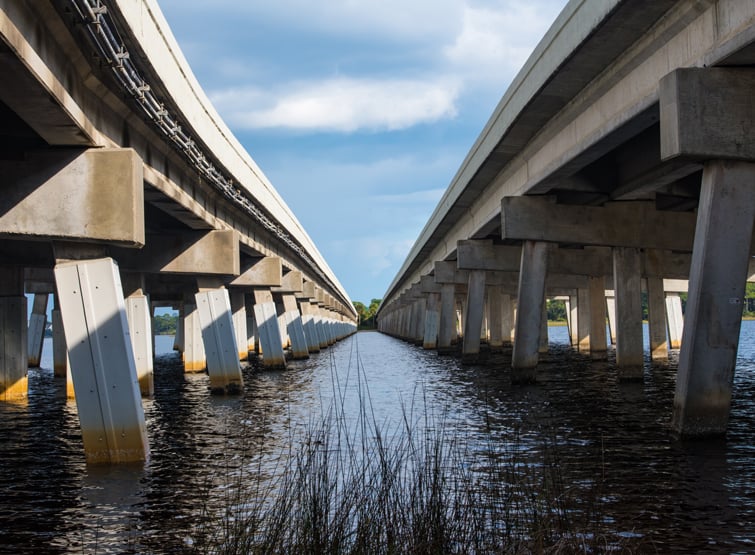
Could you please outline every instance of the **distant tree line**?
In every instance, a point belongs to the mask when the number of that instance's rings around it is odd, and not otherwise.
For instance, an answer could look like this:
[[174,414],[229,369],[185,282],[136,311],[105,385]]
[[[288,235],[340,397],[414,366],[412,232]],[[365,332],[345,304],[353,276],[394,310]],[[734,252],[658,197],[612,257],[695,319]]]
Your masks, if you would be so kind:
[[358,329],[375,329],[376,325],[375,316],[382,300],[383,299],[372,299],[368,307],[364,303],[354,300],[353,305],[357,312],[359,317],[359,324]]
[[157,335],[175,335],[177,327],[178,315],[167,314],[158,315],[153,318],[153,332]]

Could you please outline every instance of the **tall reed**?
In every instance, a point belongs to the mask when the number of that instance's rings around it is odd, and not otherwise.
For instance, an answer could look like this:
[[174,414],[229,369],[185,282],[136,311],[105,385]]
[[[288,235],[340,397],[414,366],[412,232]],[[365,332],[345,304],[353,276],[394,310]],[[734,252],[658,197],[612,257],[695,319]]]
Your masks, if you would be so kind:
[[615,536],[607,526],[600,494],[600,468],[598,460],[595,481],[587,488],[570,485],[566,466],[558,459],[552,440],[544,439],[536,457],[520,447],[521,439],[515,433],[503,442],[489,433],[471,443],[445,428],[446,419],[429,409],[424,396],[415,394],[400,416],[400,424],[391,426],[376,421],[361,365],[357,363],[359,410],[346,412],[345,392],[333,367],[334,400],[321,417],[314,418],[302,433],[291,433],[287,450],[279,455],[281,467],[273,480],[263,476],[259,463],[241,464],[242,470],[226,488],[222,510],[212,510],[208,504],[192,535],[191,549],[197,553],[228,554],[398,554],[623,552],[633,550],[627,539]]

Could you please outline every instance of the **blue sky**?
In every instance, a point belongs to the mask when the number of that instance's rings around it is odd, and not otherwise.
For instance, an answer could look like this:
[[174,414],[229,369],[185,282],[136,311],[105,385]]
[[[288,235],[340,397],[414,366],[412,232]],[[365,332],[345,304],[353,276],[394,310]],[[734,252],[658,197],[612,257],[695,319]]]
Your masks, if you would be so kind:
[[310,0],[158,0],[161,8],[193,71],[220,114],[299,219],[352,299],[367,303],[383,295],[419,233],[512,79],[567,0],[329,0],[323,3]]

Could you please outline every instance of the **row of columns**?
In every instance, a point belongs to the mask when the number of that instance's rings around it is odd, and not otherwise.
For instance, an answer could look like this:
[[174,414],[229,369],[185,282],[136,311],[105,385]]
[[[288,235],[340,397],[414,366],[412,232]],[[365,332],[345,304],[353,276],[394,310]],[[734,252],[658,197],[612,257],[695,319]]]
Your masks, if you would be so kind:
[[[710,161],[705,165],[698,213],[662,213],[645,203],[618,203],[605,207],[561,207],[547,200],[525,197],[505,198],[502,203],[503,240],[521,239],[521,247],[498,245],[490,241],[459,241],[456,262],[435,262],[434,271],[380,311],[379,329],[443,351],[456,339],[457,295],[464,294],[467,303],[463,311],[462,360],[475,360],[485,326],[495,326],[490,342],[495,344],[511,309],[501,310],[501,288],[490,294],[493,284],[511,292],[516,304],[511,365],[513,381],[533,381],[544,334],[543,306],[549,290],[572,288],[567,292],[571,341],[596,359],[606,358],[607,341],[606,324],[608,320],[620,379],[642,379],[644,368],[641,295],[644,282],[649,308],[650,357],[655,360],[667,359],[669,348],[681,348],[672,427],[682,435],[723,434],[730,409],[731,393],[746,282],[751,273],[751,241],[755,211],[755,163]],[[689,295],[684,326],[678,289],[667,292],[663,280],[667,277],[689,277]],[[541,222],[559,220],[558,236],[544,234]],[[579,249],[557,247],[558,242],[606,245]],[[663,237],[657,229],[674,229],[678,235]],[[615,221],[629,222],[624,230],[615,231]],[[606,276],[610,276],[611,297],[606,297]],[[486,307],[495,311],[485,319]]]
[[[0,268],[0,365],[2,369],[2,399],[8,401],[25,398],[27,391],[26,367],[39,365],[50,294],[54,291],[55,306],[52,311],[54,372],[56,376],[67,376],[68,395],[76,399],[87,461],[93,463],[145,460],[149,453],[141,397],[154,394],[153,361],[152,306],[147,292],[144,274],[121,273],[114,259],[60,259],[54,269],[54,284],[34,282],[32,308],[27,327],[27,301],[23,268]],[[207,371],[212,392],[237,393],[243,386],[240,361],[247,360],[253,351],[267,368],[285,368],[287,349],[291,358],[304,359],[356,331],[355,323],[326,305],[326,294],[308,282],[297,291],[275,291],[272,287],[228,288],[214,280],[200,279],[195,293],[186,295],[181,305],[176,345],[182,352],[185,372]]]

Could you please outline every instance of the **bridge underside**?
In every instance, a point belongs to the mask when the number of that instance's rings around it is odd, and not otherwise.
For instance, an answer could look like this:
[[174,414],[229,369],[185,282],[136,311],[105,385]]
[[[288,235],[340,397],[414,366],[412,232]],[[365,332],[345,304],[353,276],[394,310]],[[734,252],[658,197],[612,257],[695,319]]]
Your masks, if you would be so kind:
[[[94,10],[89,2],[52,0],[29,3],[0,1],[0,174],[0,399],[20,401],[27,395],[26,367],[38,364],[51,296],[56,375],[67,378],[69,395],[76,397],[88,462],[124,462],[146,459],[149,451],[140,396],[152,394],[152,319],[155,307],[171,307],[180,313],[176,347],[182,354],[186,372],[207,371],[211,391],[236,394],[243,386],[241,363],[255,357],[266,367],[284,367],[289,358],[305,358],[355,331],[355,313],[350,300],[292,214],[214,112],[191,75],[154,2],[109,4],[105,10]],[[33,296],[32,314],[27,329],[27,296]]]
[[[645,370],[641,295],[647,295],[651,359],[666,360],[669,348],[681,348],[672,426],[680,435],[724,434],[727,425],[745,285],[753,275],[752,259],[755,175],[755,7],[748,3],[723,0],[716,2],[652,2],[570,3],[510,88],[453,181],[387,294],[379,313],[380,329],[446,352],[459,349],[464,360],[477,360],[482,340],[495,350],[510,342],[512,380],[534,381],[539,354],[548,347],[543,305],[547,298],[565,299],[572,344],[597,359],[605,358],[609,341],[615,346],[617,371],[622,379],[641,379]],[[600,22],[585,26],[601,9],[606,9]],[[687,294],[683,327],[680,294]]]

